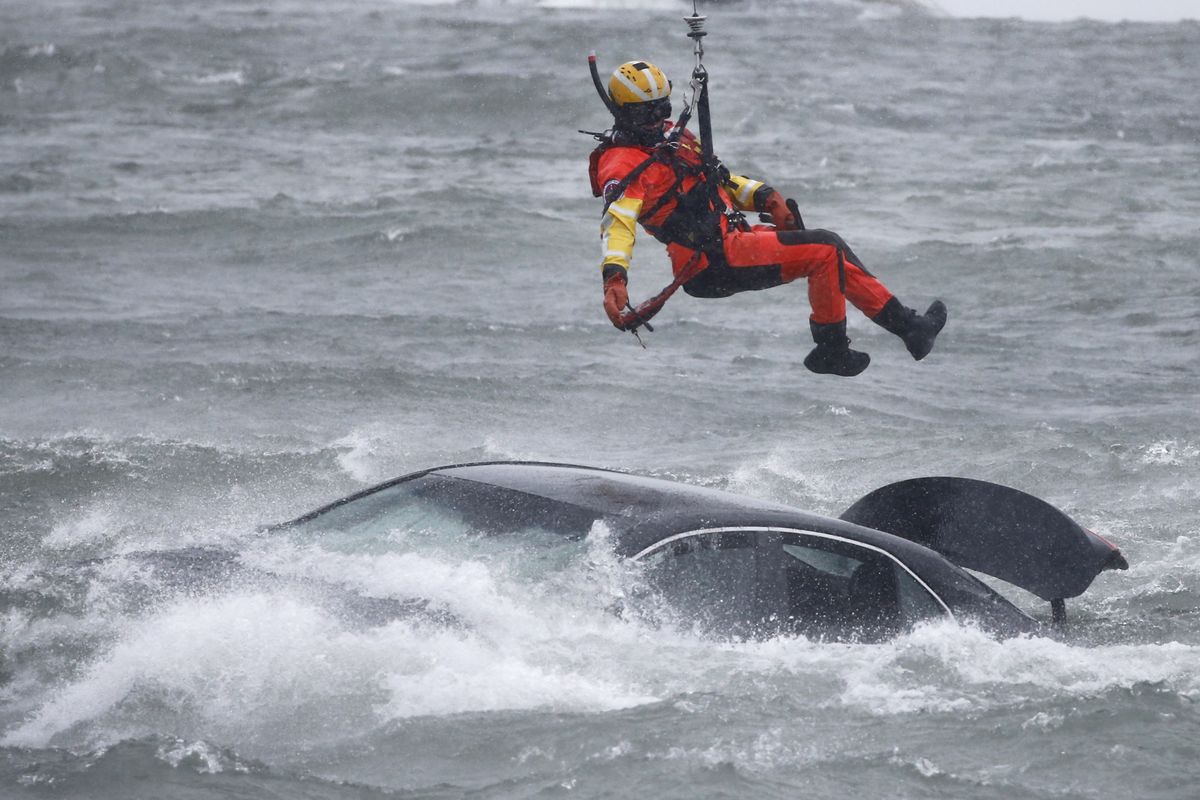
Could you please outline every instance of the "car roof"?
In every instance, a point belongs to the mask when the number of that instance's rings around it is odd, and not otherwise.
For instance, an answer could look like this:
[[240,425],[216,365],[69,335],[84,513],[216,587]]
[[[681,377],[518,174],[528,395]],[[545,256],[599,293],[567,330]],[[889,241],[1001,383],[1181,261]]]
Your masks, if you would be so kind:
[[789,506],[710,488],[594,467],[538,462],[490,462],[437,468],[429,472],[489,484],[588,509],[608,517],[633,516],[655,513],[671,516],[676,513],[709,512],[797,511]]
[[633,555],[669,535],[689,530],[716,527],[751,526],[793,527],[846,535],[855,540],[879,546],[897,555],[919,549],[942,561],[936,553],[897,536],[782,504],[706,487],[592,467],[536,462],[511,461],[458,465],[432,469],[426,473],[482,483],[585,509],[604,519],[616,537],[616,549],[620,555]]

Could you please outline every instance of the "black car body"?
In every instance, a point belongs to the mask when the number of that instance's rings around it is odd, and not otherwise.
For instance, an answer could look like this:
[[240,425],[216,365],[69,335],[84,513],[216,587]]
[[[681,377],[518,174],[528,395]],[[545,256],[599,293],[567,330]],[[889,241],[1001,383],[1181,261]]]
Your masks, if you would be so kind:
[[340,532],[367,524],[377,528],[416,515],[452,521],[480,535],[507,535],[537,529],[578,541],[603,522],[617,555],[642,565],[649,590],[673,610],[676,620],[726,638],[796,635],[827,639],[880,640],[929,618],[968,619],[997,634],[1014,634],[1038,629],[1040,624],[965,569],[991,575],[1051,601],[1057,619],[1063,615],[1063,601],[1083,592],[1101,570],[1128,567],[1118,549],[1043,501],[1015,489],[963,478],[921,478],[888,485],[865,496],[838,519],[712,489],[589,467],[531,462],[494,462],[439,467],[403,476],[336,502],[275,528]]

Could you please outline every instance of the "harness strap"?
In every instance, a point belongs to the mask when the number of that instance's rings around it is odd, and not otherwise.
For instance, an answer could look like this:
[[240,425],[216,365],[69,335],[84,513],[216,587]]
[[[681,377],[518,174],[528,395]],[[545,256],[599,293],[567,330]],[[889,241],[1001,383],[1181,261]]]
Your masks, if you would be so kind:
[[670,189],[662,195],[650,209],[645,211],[640,215],[639,219],[645,226],[645,221],[652,218],[669,202],[674,199],[678,199],[678,191],[688,174],[687,172],[679,168],[677,158],[671,165],[676,178]]
[[652,330],[649,320],[660,311],[670,297],[682,286],[694,278],[707,268],[707,264],[701,264],[701,251],[696,251],[670,284],[653,297],[637,306],[622,313],[622,329],[635,332],[639,326],[645,326],[648,330]]
[[608,197],[609,192],[605,191],[605,201],[602,214],[606,213],[613,202],[623,194],[626,189],[652,165],[663,160],[661,154],[663,150],[656,150],[630,172],[613,187],[612,196]]
[[693,167],[683,162],[675,156],[672,148],[668,145],[661,146],[630,172],[609,191],[604,193],[606,197],[602,215],[607,212],[612,203],[622,195],[627,188],[655,163],[667,163],[676,177],[669,189],[663,193],[649,209],[643,211],[638,218],[638,222],[654,237],[665,244],[670,244],[661,227],[649,224],[650,220],[665,206],[672,201],[679,202],[683,195],[680,191],[683,181],[690,177],[696,177],[706,184],[704,191],[708,197],[711,210],[721,214],[728,215],[729,209],[720,198],[720,194],[710,186],[706,171],[699,165]]

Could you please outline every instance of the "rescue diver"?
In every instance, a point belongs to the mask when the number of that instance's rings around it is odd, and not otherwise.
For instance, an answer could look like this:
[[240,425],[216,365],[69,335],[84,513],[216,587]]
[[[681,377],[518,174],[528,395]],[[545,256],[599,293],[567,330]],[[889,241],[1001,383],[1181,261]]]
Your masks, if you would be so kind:
[[[615,326],[623,330],[633,327],[622,313],[628,305],[628,276],[638,223],[666,246],[675,276],[700,268],[681,288],[695,298],[721,298],[745,291],[767,289],[807,277],[812,337],[816,345],[803,362],[812,372],[844,376],[859,375],[870,363],[869,354],[851,349],[846,330],[846,299],[886,330],[901,338],[915,361],[927,356],[947,318],[946,305],[936,300],[923,315],[905,306],[866,268],[841,237],[827,230],[804,230],[797,207],[764,182],[728,172],[723,166],[705,170],[699,141],[687,130],[672,135],[670,82],[658,66],[636,60],[619,66],[607,84],[614,124],[590,157],[592,192],[606,201],[601,227],[604,310]],[[741,212],[758,212],[763,225],[748,225]]]

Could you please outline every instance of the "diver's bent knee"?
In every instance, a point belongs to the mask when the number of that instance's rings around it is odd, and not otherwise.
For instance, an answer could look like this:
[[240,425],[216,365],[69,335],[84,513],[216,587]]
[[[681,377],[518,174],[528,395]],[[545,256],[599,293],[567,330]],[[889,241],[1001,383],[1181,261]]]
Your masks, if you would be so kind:
[[837,233],[823,229],[798,230],[800,231],[786,230],[778,231],[777,236],[781,244],[788,245],[824,245],[834,247],[843,250],[848,249],[848,245]]

